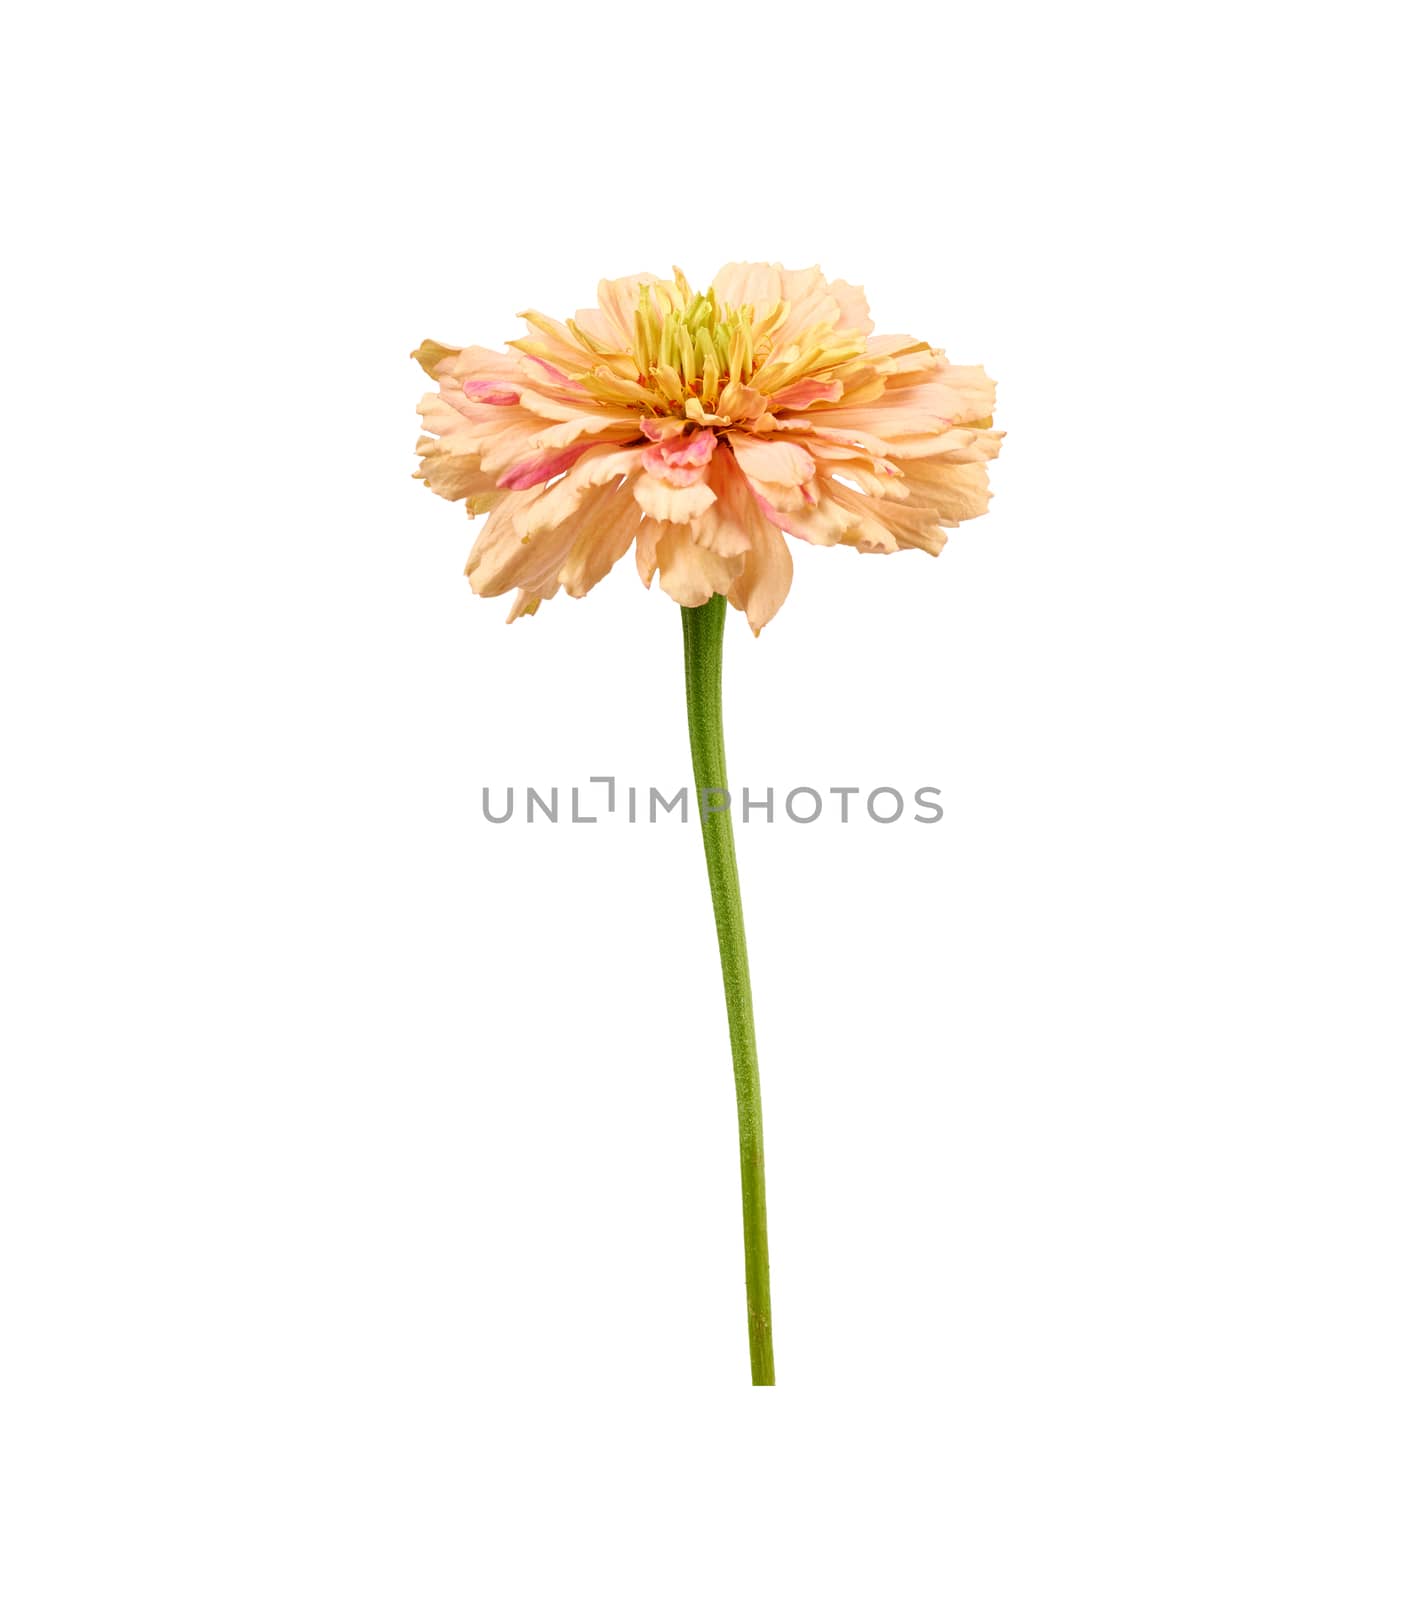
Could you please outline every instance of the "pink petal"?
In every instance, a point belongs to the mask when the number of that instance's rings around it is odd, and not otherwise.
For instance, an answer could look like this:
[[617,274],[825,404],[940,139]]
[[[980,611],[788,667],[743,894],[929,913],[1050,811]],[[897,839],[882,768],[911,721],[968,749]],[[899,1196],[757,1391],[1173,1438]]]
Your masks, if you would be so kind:
[[711,430],[700,430],[683,438],[665,440],[646,449],[642,457],[644,469],[649,475],[665,483],[679,487],[687,487],[701,481],[714,454],[717,442],[716,436]]
[[577,444],[559,452],[542,452],[538,455],[513,465],[498,478],[496,487],[517,490],[529,488],[555,477],[565,470],[594,445],[595,441]]
[[469,399],[485,404],[500,406],[517,405],[519,398],[518,392],[509,386],[489,380],[479,380],[469,379],[462,384],[463,391]]

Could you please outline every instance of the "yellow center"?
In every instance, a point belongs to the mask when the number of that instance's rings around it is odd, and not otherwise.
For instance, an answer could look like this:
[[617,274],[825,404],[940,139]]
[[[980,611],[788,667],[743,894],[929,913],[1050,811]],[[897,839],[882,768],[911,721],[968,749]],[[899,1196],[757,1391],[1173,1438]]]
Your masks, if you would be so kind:
[[[584,366],[571,374],[581,386],[606,403],[638,407],[656,416],[686,416],[704,426],[772,408],[773,397],[805,378],[826,379],[842,376],[865,353],[864,335],[838,333],[829,322],[795,333],[783,349],[779,335],[790,316],[791,306],[783,301],[762,312],[751,305],[724,306],[712,290],[697,294],[677,269],[674,281],[643,284],[634,316],[632,349],[610,349],[571,319],[565,325],[586,354]],[[529,341],[514,341],[512,346],[537,354],[544,348]],[[551,332],[553,326],[533,314],[526,314],[533,325]]]

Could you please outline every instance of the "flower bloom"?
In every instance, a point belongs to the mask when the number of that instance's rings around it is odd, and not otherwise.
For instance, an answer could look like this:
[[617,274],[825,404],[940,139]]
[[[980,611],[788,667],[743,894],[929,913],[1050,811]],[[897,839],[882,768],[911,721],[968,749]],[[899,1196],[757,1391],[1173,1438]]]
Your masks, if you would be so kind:
[[531,332],[504,353],[425,342],[413,355],[440,387],[421,402],[420,477],[439,494],[487,516],[466,566],[471,588],[481,596],[517,592],[508,620],[530,613],[559,590],[583,597],[633,545],[640,577],[689,607],[723,593],[758,633],[786,598],[793,572],[787,537],[881,554],[913,547],[938,555],[949,528],[988,509],[987,461],[997,455],[1001,434],[991,429],[994,385],[980,367],[951,365],[940,351],[907,336],[874,336],[863,291],[810,269],[736,263],[721,270],[705,294],[696,294],[678,269],[671,281],[643,274],[600,283],[597,306],[561,323],[533,312],[521,314]]

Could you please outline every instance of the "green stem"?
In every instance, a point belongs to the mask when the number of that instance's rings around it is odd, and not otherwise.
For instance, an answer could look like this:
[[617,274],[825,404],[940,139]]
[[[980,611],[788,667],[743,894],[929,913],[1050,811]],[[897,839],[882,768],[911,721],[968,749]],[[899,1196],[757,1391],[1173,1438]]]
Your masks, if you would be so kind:
[[682,607],[687,705],[692,760],[720,955],[732,1054],[738,1118],[749,1345],[753,1386],[775,1385],[771,1324],[764,1159],[760,1087],[746,941],[725,766],[721,702],[721,674],[725,600],[719,594],[700,607]]

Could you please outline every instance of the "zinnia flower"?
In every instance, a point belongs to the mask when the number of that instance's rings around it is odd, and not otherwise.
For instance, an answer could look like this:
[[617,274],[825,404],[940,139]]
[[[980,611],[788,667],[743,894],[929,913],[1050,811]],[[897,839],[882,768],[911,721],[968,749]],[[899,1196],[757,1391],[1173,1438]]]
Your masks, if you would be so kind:
[[521,314],[532,332],[503,353],[424,342],[414,356],[440,387],[418,406],[425,426],[418,476],[445,498],[466,501],[469,515],[488,513],[466,567],[473,592],[487,597],[517,591],[508,621],[532,612],[560,589],[583,597],[634,544],[640,577],[690,608],[722,593],[758,632],[783,604],[792,578],[787,535],[818,545],[850,545],[860,552],[941,551],[948,529],[988,509],[987,466],[1003,436],[991,429],[994,385],[980,367],[952,365],[941,351],[905,335],[874,336],[863,291],[810,269],[734,263],[698,295],[677,268],[672,281],[642,274],[600,283],[597,306],[561,323],[533,312]]

